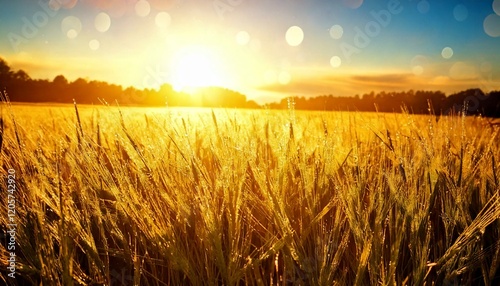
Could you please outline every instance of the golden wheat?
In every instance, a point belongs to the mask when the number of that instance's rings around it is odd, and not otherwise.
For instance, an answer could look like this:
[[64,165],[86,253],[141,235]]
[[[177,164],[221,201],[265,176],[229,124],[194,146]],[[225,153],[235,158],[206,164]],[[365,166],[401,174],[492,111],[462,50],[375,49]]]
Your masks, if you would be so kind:
[[[0,153],[2,170],[14,169],[17,175],[17,279],[7,277],[8,251],[2,244],[0,280],[13,285],[285,285],[436,285],[475,284],[494,285],[499,283],[500,235],[499,128],[482,118],[418,116],[406,114],[312,112],[297,111],[135,108],[78,106],[6,105],[2,106]],[[2,207],[0,222],[4,235],[8,224],[6,209]],[[6,194],[6,185],[2,183],[2,202]]]

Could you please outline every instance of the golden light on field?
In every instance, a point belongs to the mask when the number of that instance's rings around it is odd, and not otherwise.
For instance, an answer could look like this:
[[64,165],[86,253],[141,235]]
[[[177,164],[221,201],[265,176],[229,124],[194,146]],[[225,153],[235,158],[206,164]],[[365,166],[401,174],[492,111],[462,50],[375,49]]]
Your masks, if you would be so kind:
[[[270,1],[196,1],[162,0],[102,1],[51,0],[43,1],[27,10],[19,1],[11,1],[0,13],[2,23],[0,47],[1,55],[16,70],[21,69],[34,79],[51,80],[61,74],[71,82],[79,78],[100,81],[138,89],[158,89],[163,85],[171,85],[177,92],[205,86],[216,86],[236,91],[259,103],[274,102],[291,95],[310,97],[326,94],[337,96],[351,96],[383,91],[385,87],[394,90],[439,90],[450,94],[465,88],[479,88],[490,91],[500,89],[499,56],[494,47],[499,46],[500,0],[484,1],[480,4],[456,3],[434,4],[430,1],[418,1],[412,4],[395,1],[373,4],[360,0],[328,1],[314,4],[309,1],[295,1],[286,4]],[[401,76],[388,86],[385,80],[397,73]],[[372,78],[367,81],[355,81],[357,75]],[[423,26],[417,23],[433,23],[437,21],[441,24]],[[276,11],[282,11],[277,18]]]
[[194,89],[201,87],[214,86],[226,86],[228,77],[224,70],[222,58],[213,50],[204,46],[189,46],[180,49],[171,66],[171,83],[175,91],[180,91]]
[[37,0],[3,1],[0,16],[0,162],[2,172],[0,223],[6,243],[0,244],[0,279],[7,285],[134,285],[138,284],[195,285],[272,285],[280,283],[298,285],[500,285],[500,143],[500,86],[500,0],[472,1],[389,0],[287,1],[203,0]]

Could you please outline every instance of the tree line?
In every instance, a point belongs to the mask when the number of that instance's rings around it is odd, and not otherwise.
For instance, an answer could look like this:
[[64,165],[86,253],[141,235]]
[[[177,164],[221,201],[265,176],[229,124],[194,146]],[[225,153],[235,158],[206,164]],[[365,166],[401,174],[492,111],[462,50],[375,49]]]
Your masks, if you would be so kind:
[[489,117],[500,117],[500,91],[493,91],[489,93],[484,93],[481,89],[475,88],[466,90],[446,96],[442,91],[416,91],[412,90],[397,92],[390,92],[368,93],[361,96],[357,95],[353,97],[336,97],[332,95],[324,95],[310,98],[298,97],[288,97],[283,99],[279,102],[270,104],[269,107],[273,109],[282,109],[289,108],[292,104],[295,109],[318,110],[355,111],[401,112],[404,110],[410,113],[419,114],[433,114],[437,115],[442,114],[446,115],[452,113],[465,112],[469,115],[481,115]]
[[228,89],[217,87],[200,88],[195,94],[175,91],[170,84],[163,84],[158,90],[152,89],[137,89],[133,87],[122,88],[122,86],[105,82],[80,78],[70,82],[62,75],[56,76],[52,81],[43,79],[33,79],[23,70],[13,71],[4,60],[0,58],[0,85],[1,91],[6,91],[11,102],[73,103],[73,100],[80,104],[99,104],[104,103],[126,105],[155,106],[165,106],[230,107],[259,108],[259,104],[247,99],[245,95]]
[[[41,79],[33,79],[23,70],[13,71],[4,60],[0,58],[0,88],[8,93],[9,99],[14,102],[35,102],[68,103],[76,102],[82,104],[99,104],[104,103],[126,105],[155,106],[216,107],[258,108],[262,107],[242,94],[225,88],[213,87],[199,89],[195,94],[175,91],[170,84],[163,84],[158,90],[152,89],[146,89],[140,90],[133,87],[124,88],[120,85],[110,84],[106,82],[79,78],[71,82],[62,75],[56,76],[52,81]],[[331,95],[324,95],[313,97],[287,97],[278,102],[272,103],[264,107],[272,109],[287,109],[293,107],[300,110],[400,112],[406,110],[411,113],[420,114],[446,114],[464,111],[471,115],[481,115],[491,117],[500,117],[500,91],[485,93],[480,89],[475,88],[463,91],[447,96],[442,91],[410,91],[368,93],[351,97],[338,97]]]

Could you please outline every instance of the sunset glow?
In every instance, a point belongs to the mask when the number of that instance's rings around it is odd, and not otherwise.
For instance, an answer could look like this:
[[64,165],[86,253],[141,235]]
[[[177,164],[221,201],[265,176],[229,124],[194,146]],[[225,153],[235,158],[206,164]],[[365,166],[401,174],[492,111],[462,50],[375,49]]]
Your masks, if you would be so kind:
[[4,2],[0,15],[0,55],[15,69],[24,69],[31,77],[51,80],[61,73],[71,81],[80,77],[140,88],[157,88],[168,83],[178,90],[215,85],[245,93],[248,97],[262,102],[276,100],[289,95],[312,96],[327,94],[346,96],[385,89],[392,90],[424,89],[441,90],[448,93],[478,87],[486,91],[500,89],[500,54],[499,0],[489,1],[443,1],[439,2],[398,0],[378,1],[289,1],[284,3],[273,1],[145,1],[103,1],[83,0],[79,1],[45,0],[35,4],[30,0]]
[[223,72],[223,64],[222,60],[218,58],[214,52],[202,47],[198,47],[187,47],[183,49],[175,56],[173,61],[170,81],[175,91],[181,91],[195,88],[213,86],[223,86],[227,84],[224,80],[228,77]]

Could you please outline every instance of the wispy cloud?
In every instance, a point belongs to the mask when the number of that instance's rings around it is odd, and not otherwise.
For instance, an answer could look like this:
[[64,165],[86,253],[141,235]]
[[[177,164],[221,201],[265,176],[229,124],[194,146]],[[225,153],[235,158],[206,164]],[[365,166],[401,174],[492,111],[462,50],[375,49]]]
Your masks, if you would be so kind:
[[345,96],[352,95],[352,92],[355,92],[355,87],[346,80],[346,78],[339,76],[341,77],[322,77],[314,79],[312,78],[295,78],[289,83],[285,85],[279,83],[261,86],[260,90],[276,92],[292,95],[306,96],[324,94],[333,94]]
[[456,77],[439,75],[431,76],[419,76],[409,73],[382,73],[380,74],[366,74],[344,75],[339,74],[331,75],[321,75],[317,77],[301,77],[295,78],[287,85],[276,84],[261,86],[260,89],[266,91],[280,92],[287,95],[314,96],[326,94],[331,94],[335,96],[352,96],[373,91],[400,91],[412,89],[415,90],[440,90],[446,93],[452,93],[473,87],[477,87],[487,91],[500,89],[500,80],[482,78],[477,75],[473,77],[469,73],[463,77]]
[[352,84],[356,84],[363,85],[368,87],[370,86],[374,88],[399,88],[403,86],[406,86],[414,82],[415,77],[414,79],[413,75],[408,73],[409,74],[391,74],[369,75],[355,75],[348,78]]

